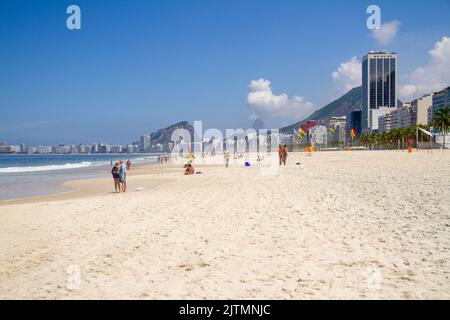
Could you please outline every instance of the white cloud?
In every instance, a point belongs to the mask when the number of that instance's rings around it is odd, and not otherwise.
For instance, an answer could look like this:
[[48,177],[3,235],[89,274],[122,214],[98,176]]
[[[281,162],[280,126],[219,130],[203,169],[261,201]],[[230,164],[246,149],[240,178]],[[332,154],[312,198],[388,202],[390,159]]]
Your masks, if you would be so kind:
[[398,30],[400,26],[400,22],[398,20],[394,20],[394,21],[383,23],[379,29],[373,29],[372,34],[373,38],[377,41],[380,46],[386,46],[388,45],[396,38]]
[[361,62],[355,57],[354,57],[348,61],[341,63],[339,67],[332,73],[333,85],[333,94],[337,97],[341,95],[346,93],[353,88],[361,85],[362,79],[362,69]]
[[444,36],[441,40],[435,43],[434,48],[429,51],[429,55],[430,55],[428,63],[424,66],[418,68],[410,75],[408,77],[407,84],[400,86],[399,93],[400,99],[404,101],[409,101],[419,97],[424,94],[440,90],[449,85],[450,85],[450,37]]
[[252,80],[249,85],[251,91],[248,93],[247,102],[257,112],[263,113],[266,116],[271,116],[283,119],[301,119],[311,114],[314,110],[314,105],[310,102],[306,101],[302,96],[295,96],[291,99],[289,99],[287,94],[283,93],[279,95],[274,94],[271,87],[271,82],[268,80],[260,79],[258,80]]

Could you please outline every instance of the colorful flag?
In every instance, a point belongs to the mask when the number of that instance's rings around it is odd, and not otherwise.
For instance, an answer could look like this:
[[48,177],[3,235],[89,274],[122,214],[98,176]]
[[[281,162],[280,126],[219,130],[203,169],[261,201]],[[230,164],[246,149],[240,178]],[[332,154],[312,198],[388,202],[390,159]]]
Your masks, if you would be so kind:
[[334,135],[335,130],[333,129],[335,128],[330,127],[329,129],[330,133]]
[[356,135],[356,130],[353,128],[351,131],[351,135],[352,139],[354,139]]
[[302,141],[303,140],[303,136],[304,132],[301,128],[297,131],[294,130],[294,131],[297,135],[298,139]]

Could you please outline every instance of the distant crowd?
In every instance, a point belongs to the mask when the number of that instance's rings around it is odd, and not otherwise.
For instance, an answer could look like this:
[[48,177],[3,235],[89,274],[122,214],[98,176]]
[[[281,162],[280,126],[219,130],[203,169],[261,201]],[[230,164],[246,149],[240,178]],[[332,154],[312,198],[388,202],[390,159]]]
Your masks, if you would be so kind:
[[[127,188],[127,184],[126,177],[127,173],[131,168],[131,162],[129,158],[125,164],[123,160],[116,162],[112,168],[111,173],[113,177],[115,190],[117,192],[126,192]],[[288,155],[288,150],[287,145],[279,145],[278,153],[279,161],[279,166],[283,165],[286,166]],[[195,160],[195,157],[191,152],[188,163],[184,165],[184,175],[190,175],[201,174],[201,172],[196,172],[193,165],[193,161]],[[168,163],[169,156],[158,156],[158,164]],[[229,152],[226,152],[224,155],[225,165],[228,169],[231,156]],[[263,161],[264,157],[260,157],[258,154],[257,160],[258,166],[262,160]],[[245,166],[250,166],[250,162],[245,162]],[[236,155],[234,158],[237,159]]]

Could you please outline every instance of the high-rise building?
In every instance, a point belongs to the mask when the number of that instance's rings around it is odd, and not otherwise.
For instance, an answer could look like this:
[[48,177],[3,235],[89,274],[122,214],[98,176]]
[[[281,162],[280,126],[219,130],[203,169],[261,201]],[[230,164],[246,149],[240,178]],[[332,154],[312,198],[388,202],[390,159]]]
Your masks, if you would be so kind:
[[412,101],[411,103],[413,115],[412,124],[415,125],[424,125],[428,124],[428,113],[430,108],[431,110],[432,102],[432,94],[427,94],[429,95],[425,95],[418,99]]
[[431,122],[434,118],[438,110],[448,106],[450,106],[450,87],[448,87],[442,90],[443,91],[436,92],[433,94],[432,103],[429,122]]
[[347,118],[347,140],[351,140],[351,130],[354,129],[356,134],[355,139],[358,139],[361,133],[362,129],[361,123],[362,115],[362,110],[360,109],[355,109],[350,112],[348,117]]
[[397,54],[380,51],[371,51],[362,58],[362,132],[368,132],[377,129],[372,126],[378,127],[378,116],[386,113],[386,111],[379,112],[373,111],[382,108],[396,108],[397,100]]
[[328,126],[333,129],[334,133],[331,133],[329,129],[328,133],[328,140],[334,140],[340,143],[344,143],[346,139],[346,125],[347,119],[346,115],[341,117],[331,117],[329,120]]
[[140,137],[140,148],[141,152],[150,152],[151,143],[150,136],[150,135],[144,135]]

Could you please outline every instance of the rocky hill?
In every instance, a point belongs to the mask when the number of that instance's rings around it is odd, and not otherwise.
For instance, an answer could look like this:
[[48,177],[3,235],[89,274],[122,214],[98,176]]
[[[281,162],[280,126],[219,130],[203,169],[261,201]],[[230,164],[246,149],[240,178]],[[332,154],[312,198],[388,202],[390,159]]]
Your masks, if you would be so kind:
[[193,139],[194,129],[187,121],[182,121],[175,124],[174,124],[162,129],[159,129],[158,131],[151,134],[151,142],[152,144],[156,144],[160,143],[164,145],[170,142],[171,140],[171,136],[173,131],[177,129],[185,129],[189,131]]
[[336,100],[321,108],[317,110],[305,119],[304,119],[286,127],[280,129],[280,132],[287,132],[291,133],[293,129],[298,129],[301,123],[304,123],[310,120],[326,120],[333,116],[345,116],[352,110],[362,107],[362,87],[360,86],[352,89],[344,95]]

